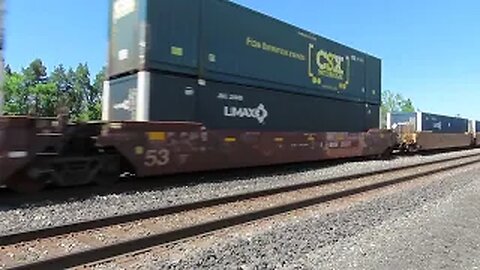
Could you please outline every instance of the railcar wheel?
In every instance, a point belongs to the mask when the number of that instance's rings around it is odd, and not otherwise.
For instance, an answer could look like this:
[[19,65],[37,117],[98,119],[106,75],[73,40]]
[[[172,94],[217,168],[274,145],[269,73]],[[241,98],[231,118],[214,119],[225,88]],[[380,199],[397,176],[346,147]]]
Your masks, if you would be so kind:
[[111,186],[115,184],[118,180],[119,178],[119,174],[113,173],[101,173],[96,176],[94,181],[97,185],[104,186]]
[[420,149],[417,144],[411,144],[409,145],[408,146],[408,152],[413,154],[418,152]]
[[379,158],[382,160],[387,160],[391,158],[392,158],[393,149],[394,148],[390,147],[388,148],[384,151],[384,152],[379,155]]
[[116,156],[109,156],[104,159],[98,173],[95,177],[94,181],[97,185],[104,186],[109,186],[113,185],[119,180],[120,174],[120,162],[118,157]]
[[9,180],[7,180],[6,185],[9,189],[13,190],[19,193],[35,193],[39,192],[44,189],[47,184],[47,178],[42,176],[34,178],[27,174],[28,169],[25,169],[19,172],[18,172],[11,176]]

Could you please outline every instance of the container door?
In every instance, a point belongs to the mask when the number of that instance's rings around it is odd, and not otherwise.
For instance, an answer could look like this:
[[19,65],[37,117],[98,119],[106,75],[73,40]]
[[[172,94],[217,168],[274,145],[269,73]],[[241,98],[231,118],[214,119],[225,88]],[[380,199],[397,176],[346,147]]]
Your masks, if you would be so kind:
[[117,79],[111,80],[109,90],[108,100],[102,100],[108,103],[108,119],[104,120],[115,121],[136,120],[137,89],[138,78],[137,74],[136,74]]
[[150,91],[150,120],[155,121],[197,121],[201,119],[196,119],[196,100],[202,87],[198,85],[197,80],[186,77],[181,77],[152,72],[150,75],[151,80]]
[[381,103],[381,62],[380,60],[370,56],[366,56],[366,99],[368,103],[380,105]]
[[110,38],[109,57],[109,77],[117,76],[129,72],[133,71],[139,68],[139,61],[140,23],[142,15],[141,9],[144,4],[144,0],[111,0],[110,15],[110,25],[109,34]]
[[200,35],[199,31],[206,31],[200,19],[200,6],[203,1],[181,0],[150,0],[148,3],[148,10],[147,14],[148,22],[148,36],[147,40],[148,46],[148,51],[145,64],[149,70],[166,70],[170,72],[183,73],[195,75],[199,69],[198,65],[198,55],[200,39]]
[[379,129],[380,127],[380,105],[372,104],[366,104],[366,130],[371,129]]

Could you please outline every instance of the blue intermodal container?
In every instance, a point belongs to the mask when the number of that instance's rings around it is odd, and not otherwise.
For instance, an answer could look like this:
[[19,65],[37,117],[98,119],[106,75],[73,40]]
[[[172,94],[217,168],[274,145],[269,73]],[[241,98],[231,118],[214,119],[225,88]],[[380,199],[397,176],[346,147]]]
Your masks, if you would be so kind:
[[[463,118],[448,116],[437,114],[421,112],[415,113],[390,113],[389,119],[388,128],[394,128],[399,125],[404,125],[409,124],[414,125],[416,131],[425,131],[439,133],[464,133],[468,132],[469,119]],[[477,128],[478,131],[478,125]]]
[[111,0],[109,63],[109,78],[111,79],[145,70],[182,74],[202,79],[268,89],[306,95],[378,105],[381,103],[381,60],[373,56],[244,7],[230,1],[218,0]]

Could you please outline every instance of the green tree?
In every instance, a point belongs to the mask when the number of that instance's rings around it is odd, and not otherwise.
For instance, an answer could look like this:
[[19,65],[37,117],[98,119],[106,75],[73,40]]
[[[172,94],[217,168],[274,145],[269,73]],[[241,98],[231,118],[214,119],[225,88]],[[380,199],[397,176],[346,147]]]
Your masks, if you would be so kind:
[[72,116],[72,112],[70,108],[74,106],[71,101],[71,97],[73,94],[73,77],[74,73],[72,70],[68,70],[61,64],[55,67],[53,72],[50,75],[49,81],[55,85],[58,98],[56,108],[56,113],[67,113],[68,111],[69,116]]
[[409,99],[402,99],[399,104],[399,110],[402,112],[414,112],[416,111],[412,101]]
[[403,96],[397,93],[393,93],[392,91],[387,90],[382,93],[381,117],[381,127],[386,129],[386,121],[388,112],[415,112],[415,108],[412,101],[403,97]]
[[73,90],[70,96],[71,106],[72,112],[72,116],[75,120],[79,120],[84,121],[88,120],[87,104],[86,100],[92,88],[90,80],[90,73],[87,64],[79,64],[75,70],[72,74],[69,75],[73,77]]
[[23,91],[26,93],[24,102],[25,102],[28,109],[28,114],[35,116],[54,116],[58,97],[56,90],[55,84],[48,81],[47,69],[40,59],[34,59],[27,68],[22,69],[24,80],[24,87]]
[[28,113],[28,109],[29,107],[27,102],[28,98],[28,94],[27,89],[25,86],[25,79],[23,74],[15,72],[10,72],[5,74],[4,93],[5,94],[4,113],[10,115],[24,115]]
[[32,107],[35,108],[35,115],[40,116],[52,117],[56,115],[58,100],[58,96],[57,89],[54,83],[49,82],[47,83],[43,83],[37,84],[30,88],[29,90],[31,94],[34,98],[33,99],[34,103]]
[[95,75],[93,83],[90,78],[90,72],[87,64],[80,63],[75,69],[67,68],[61,64],[55,67],[49,76],[47,69],[40,59],[36,59],[31,62],[29,66],[21,69],[21,72],[14,72],[7,64],[5,75],[5,106],[4,110],[6,114],[15,115],[54,116],[60,113],[68,112],[70,119],[79,121],[98,120],[101,118],[101,97],[103,85],[105,78],[105,66],[99,73]]
[[8,75],[12,74],[12,71],[10,65],[7,64],[5,67],[4,71],[6,75]]
[[102,102],[101,98],[102,96],[103,84],[106,78],[106,69],[104,66],[96,75],[92,86],[91,91],[87,100],[88,104],[87,103],[88,109],[88,120],[101,120]]
[[37,84],[46,83],[48,78],[47,75],[47,69],[44,65],[42,61],[39,59],[34,59],[27,68],[22,69],[23,74],[25,77],[25,82],[27,87],[29,87],[33,86]]

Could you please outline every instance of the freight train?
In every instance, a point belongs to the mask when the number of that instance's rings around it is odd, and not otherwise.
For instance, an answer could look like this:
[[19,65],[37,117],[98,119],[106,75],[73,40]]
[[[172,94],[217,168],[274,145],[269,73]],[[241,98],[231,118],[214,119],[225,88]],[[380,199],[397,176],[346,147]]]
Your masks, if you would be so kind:
[[37,191],[50,183],[60,186],[76,186],[90,183],[113,184],[123,172],[141,177],[332,159],[389,155],[395,148],[411,150],[432,149],[430,142],[441,148],[475,146],[477,130],[451,130],[444,136],[442,125],[434,135],[436,142],[430,140],[428,127],[411,125],[421,123],[409,116],[398,120],[395,114],[390,115],[391,125],[388,129],[380,129],[381,81],[381,59],[225,0],[111,0],[109,22],[109,52],[108,79],[104,84],[102,104],[102,122],[72,123],[64,116],[45,118],[22,116],[0,118],[0,184],[21,192]]

